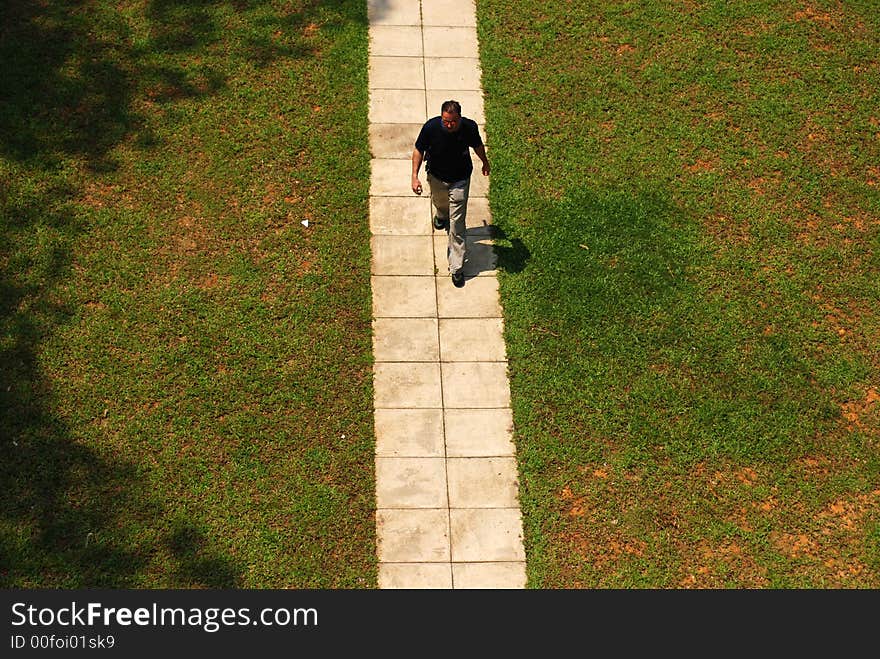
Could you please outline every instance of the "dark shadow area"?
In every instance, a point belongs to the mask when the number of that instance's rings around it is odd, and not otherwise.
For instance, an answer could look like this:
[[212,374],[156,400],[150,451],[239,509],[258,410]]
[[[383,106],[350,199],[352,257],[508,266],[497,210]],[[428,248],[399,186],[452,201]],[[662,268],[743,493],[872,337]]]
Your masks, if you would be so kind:
[[[646,190],[631,192],[575,190],[534,210],[524,231],[532,257],[521,275],[508,283],[516,298],[507,324],[530,339],[514,347],[511,360],[528,360],[528,385],[543,395],[554,415],[551,423],[582,430],[581,423],[589,423],[593,432],[618,438],[635,461],[660,444],[669,458],[688,463],[709,457],[787,459],[789,452],[809,443],[827,427],[831,416],[828,395],[811,375],[815,367],[808,343],[798,324],[790,322],[787,309],[758,305],[765,293],[741,271],[722,269],[701,234],[701,226],[662,191]],[[777,328],[772,334],[764,330],[769,323]]]
[[518,273],[524,270],[531,256],[529,249],[520,238],[510,236],[500,227],[492,224],[489,228],[489,237],[494,243],[494,252],[497,260],[496,267],[509,273]]
[[[230,5],[226,0],[153,0],[146,10],[150,38],[143,42],[135,41],[125,20],[114,11],[79,0],[62,3],[44,3],[33,0],[11,0],[0,5],[0,58],[4,72],[0,79],[0,155],[40,167],[57,167],[65,155],[84,158],[95,172],[113,169],[114,162],[106,160],[111,149],[125,139],[147,130],[145,117],[135,107],[135,101],[166,102],[214,94],[227,85],[223,74],[207,64],[200,63],[199,55],[221,47],[230,35],[211,9]],[[353,3],[341,0],[329,3],[310,3],[303,10],[274,18],[254,17],[253,28],[240,43],[231,44],[237,56],[261,67],[281,58],[300,58],[315,55],[299,36],[315,17],[321,4],[333,6],[351,21],[363,20]],[[233,2],[232,7],[239,12],[257,10],[271,2]],[[174,60],[173,55],[192,55]]]
[[[71,312],[50,293],[69,270],[70,255],[62,240],[38,250],[24,248],[28,231],[49,231],[76,235],[76,228],[64,206],[53,201],[74,193],[66,184],[46,185],[43,196],[27,194],[23,186],[9,183],[0,202],[0,262],[5,266],[0,279],[0,488],[0,587],[76,587],[94,585],[123,586],[144,562],[137,552],[106,537],[105,531],[116,525],[121,506],[150,507],[149,500],[139,490],[132,464],[109,460],[74,441],[64,420],[53,410],[53,390],[39,363],[40,344],[53,329],[69,319]],[[53,200],[46,209],[46,197]]]
[[166,542],[168,548],[179,563],[175,587],[182,588],[202,587],[207,588],[234,588],[238,586],[238,574],[229,560],[206,553],[205,532],[189,522],[178,519]]
[[[124,587],[132,585],[132,577],[146,566],[147,553],[132,543],[120,541],[117,511],[126,510],[126,517],[135,509],[156,516],[160,511],[150,511],[150,500],[141,490],[132,464],[103,458],[72,440],[62,421],[37,403],[20,411],[27,416],[26,433],[17,432],[14,439],[5,436],[0,445],[3,531],[0,540],[0,586],[5,588],[34,587],[70,588],[89,587]],[[8,411],[4,405],[2,423],[8,422]],[[45,382],[35,381],[33,385],[40,388]]]
[[[50,378],[46,376],[38,358],[43,340],[72,316],[72,310],[54,298],[53,291],[70,270],[70,253],[62,241],[48,246],[40,253],[15,250],[24,230],[53,230],[75,238],[78,231],[63,205],[45,209],[36,201],[28,202],[3,198],[0,232],[0,258],[5,267],[0,278],[0,436],[0,588],[38,588],[131,587],[139,584],[138,575],[148,568],[153,547],[139,538],[139,529],[132,528],[132,520],[141,520],[144,527],[154,526],[166,513],[166,508],[139,475],[137,465],[80,443],[58,411]],[[179,563],[182,583],[224,586],[234,585],[235,577],[227,561],[204,557],[194,542],[171,542],[172,560]],[[47,194],[62,197],[72,192],[65,186],[47,187]]]
[[390,14],[391,4],[389,0],[367,0],[367,5],[370,18],[374,22],[380,22]]
[[[528,269],[541,271],[534,284],[535,301],[539,308],[551,303],[554,309],[570,309],[578,323],[606,325],[610,322],[636,322],[639,317],[680,297],[689,287],[685,274],[693,255],[695,236],[674,205],[660,194],[644,192],[639,197],[626,193],[598,193],[588,190],[569,191],[560,201],[548,201],[532,213],[534,218],[527,229],[532,252],[545,255]],[[512,247],[506,257],[512,267],[522,269],[528,248],[524,246]]]
[[137,125],[139,119],[129,110],[135,84],[115,50],[117,44],[95,35],[90,28],[89,14],[84,2],[50,4],[24,0],[12,0],[0,6],[0,59],[4,72],[0,79],[0,155],[43,168],[59,167],[64,155],[84,157],[94,169],[101,170],[111,165],[103,161],[109,150]]
[[484,272],[493,272],[501,269],[511,273],[519,272],[524,269],[529,258],[529,252],[523,241],[517,238],[510,239],[501,228],[491,225],[476,227],[468,227],[465,236],[467,247],[464,269],[465,279],[469,280]]
[[[82,181],[95,182],[119,169],[113,150],[129,140],[143,150],[163,149],[150,127],[145,107],[214,95],[227,86],[225,74],[200,60],[212,48],[231,48],[234,56],[262,67],[279,58],[302,58],[314,55],[300,33],[321,13],[321,2],[273,19],[255,16],[248,36],[234,43],[213,8],[231,7],[237,13],[269,7],[270,2],[214,0],[181,1],[153,0],[139,21],[147,34],[134,34],[126,18],[112,5],[73,0],[61,3],[32,0],[8,0],[0,4],[0,240],[0,562],[0,587],[123,587],[138,583],[156,548],[144,529],[156,529],[168,507],[138,473],[138,465],[82,443],[61,411],[41,354],[47,338],[77,314],[63,288],[73,274],[73,248],[90,228],[74,204],[83,194]],[[182,524],[166,541],[182,582],[213,587],[234,587],[238,576],[229,562],[206,554],[204,533]],[[333,1],[347,21],[365,20],[359,4]],[[142,528],[130,528],[133,519],[143,519]],[[291,36],[275,42],[266,35]]]
[[[152,29],[151,49],[167,52],[178,52],[189,51],[207,46],[220,41],[223,37],[222,33],[218,33],[217,26],[209,9],[214,6],[228,4],[214,0],[153,0],[149,5],[147,13]],[[240,2],[235,5],[237,10],[244,11],[251,5],[260,3],[246,3]]]
[[[42,207],[40,198],[27,202],[17,187],[10,190],[17,199],[3,198],[0,230],[0,261],[5,265],[0,284],[0,439],[0,587],[43,587],[124,586],[144,564],[144,557],[126,543],[118,543],[118,511],[125,508],[155,516],[151,499],[142,492],[132,464],[107,458],[76,442],[65,422],[53,408],[53,390],[39,362],[40,344],[55,327],[66,322],[72,312],[50,294],[69,269],[69,253],[62,241],[46,246],[42,252],[15,250],[25,230],[77,233],[63,206]],[[62,197],[72,192],[63,185],[46,188],[46,195]]]

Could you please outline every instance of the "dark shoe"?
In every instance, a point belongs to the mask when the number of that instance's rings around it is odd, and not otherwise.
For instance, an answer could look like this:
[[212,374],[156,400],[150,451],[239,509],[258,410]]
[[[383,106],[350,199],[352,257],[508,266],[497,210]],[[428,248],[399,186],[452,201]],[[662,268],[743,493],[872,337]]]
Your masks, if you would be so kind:
[[446,227],[447,221],[439,219],[435,216],[433,219],[433,226],[435,230],[444,230]]
[[452,274],[451,278],[454,286],[460,288],[464,286],[465,281],[463,272],[460,270]]

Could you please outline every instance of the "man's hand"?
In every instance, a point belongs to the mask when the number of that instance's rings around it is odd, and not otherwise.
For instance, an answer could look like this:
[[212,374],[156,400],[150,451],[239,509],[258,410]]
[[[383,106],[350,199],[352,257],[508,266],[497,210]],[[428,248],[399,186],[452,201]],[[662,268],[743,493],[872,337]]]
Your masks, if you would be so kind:
[[482,173],[484,176],[488,176],[490,172],[490,166],[488,160],[487,160],[483,162],[482,169]]
[[414,175],[412,178],[411,185],[413,192],[418,195],[422,195],[422,185],[417,175]]

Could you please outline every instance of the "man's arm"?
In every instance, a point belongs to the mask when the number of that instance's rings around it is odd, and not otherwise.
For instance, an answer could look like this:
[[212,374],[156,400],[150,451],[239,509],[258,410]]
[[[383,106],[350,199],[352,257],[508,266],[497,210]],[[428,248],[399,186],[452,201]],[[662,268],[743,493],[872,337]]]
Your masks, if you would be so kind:
[[423,160],[423,153],[417,149],[414,149],[412,155],[412,173],[411,186],[414,193],[418,195],[422,194],[422,186],[418,176],[419,170]]
[[485,150],[485,146],[481,144],[480,146],[474,148],[474,151],[479,158],[482,162],[482,173],[484,176],[488,176],[490,172],[490,167],[488,159]]

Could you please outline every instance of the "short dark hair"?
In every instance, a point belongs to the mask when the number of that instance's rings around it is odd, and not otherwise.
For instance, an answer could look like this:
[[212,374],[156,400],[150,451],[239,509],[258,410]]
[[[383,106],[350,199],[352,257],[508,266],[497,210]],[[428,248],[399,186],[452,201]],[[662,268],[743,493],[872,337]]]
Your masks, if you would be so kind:
[[461,106],[458,101],[452,100],[448,100],[442,103],[441,109],[441,113],[445,112],[449,112],[461,115]]

